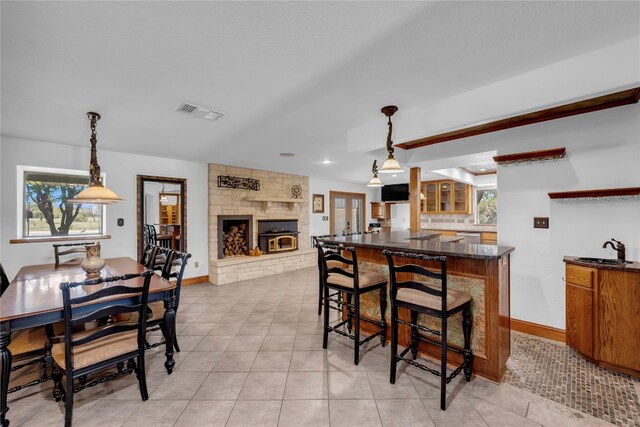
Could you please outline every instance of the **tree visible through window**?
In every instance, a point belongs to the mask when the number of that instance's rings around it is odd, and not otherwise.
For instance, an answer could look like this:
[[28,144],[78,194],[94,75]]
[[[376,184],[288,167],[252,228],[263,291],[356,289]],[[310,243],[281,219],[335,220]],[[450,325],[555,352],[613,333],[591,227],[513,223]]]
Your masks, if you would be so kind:
[[45,172],[25,168],[23,178],[23,220],[22,237],[35,237],[81,235],[98,235],[103,234],[103,211],[102,206],[84,204],[80,205],[68,203],[68,200],[73,198],[88,185],[88,175],[84,172],[66,171],[58,173],[54,170],[49,169]]
[[477,190],[476,192],[477,224],[497,224],[497,189],[487,189],[485,190]]

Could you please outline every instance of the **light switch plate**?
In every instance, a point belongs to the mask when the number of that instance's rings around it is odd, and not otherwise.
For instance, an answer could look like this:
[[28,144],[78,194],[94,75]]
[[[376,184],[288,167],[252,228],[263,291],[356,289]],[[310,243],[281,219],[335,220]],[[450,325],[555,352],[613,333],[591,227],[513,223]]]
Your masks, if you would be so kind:
[[548,229],[549,227],[549,218],[547,217],[534,217],[533,227],[536,228]]
[[329,217],[327,216],[322,216],[322,221],[328,221]]
[[120,227],[124,226],[124,219],[122,218],[118,218],[117,221],[117,225]]

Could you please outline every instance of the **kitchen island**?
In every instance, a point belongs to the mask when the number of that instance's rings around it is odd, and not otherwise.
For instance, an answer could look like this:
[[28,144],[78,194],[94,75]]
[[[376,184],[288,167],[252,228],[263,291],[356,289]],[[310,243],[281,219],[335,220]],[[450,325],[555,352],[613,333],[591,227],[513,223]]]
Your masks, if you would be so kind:
[[[509,304],[510,268],[510,253],[516,248],[503,246],[457,243],[448,241],[433,233],[399,231],[374,234],[357,235],[320,239],[328,243],[336,243],[355,247],[359,268],[383,273],[388,276],[388,268],[386,259],[382,253],[384,248],[394,251],[413,252],[447,257],[447,275],[449,288],[463,290],[472,296],[472,350],[474,354],[473,371],[482,376],[498,382],[506,367],[506,363],[510,353],[510,310]],[[449,320],[448,339],[450,345],[461,347],[463,342],[460,312]],[[377,297],[370,295],[363,295],[361,305],[361,312],[363,317],[379,319],[379,307]],[[410,342],[410,334],[408,326],[400,325],[399,334],[399,344],[406,347]],[[420,341],[420,351],[437,358],[440,348]],[[449,352],[448,357],[452,364],[461,364],[461,356],[454,352]],[[439,322],[421,316],[419,322],[432,327],[436,326]],[[373,332],[367,322],[361,322],[362,331]],[[430,268],[436,265],[418,260],[410,260]],[[389,324],[390,306],[385,316]],[[401,311],[401,316],[408,320],[408,314]]]

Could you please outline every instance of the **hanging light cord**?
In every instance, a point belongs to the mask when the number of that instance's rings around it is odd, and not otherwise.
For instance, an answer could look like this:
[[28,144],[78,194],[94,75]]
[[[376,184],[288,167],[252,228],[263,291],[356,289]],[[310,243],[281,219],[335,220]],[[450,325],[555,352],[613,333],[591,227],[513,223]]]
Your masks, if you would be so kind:
[[389,127],[387,139],[386,145],[387,143],[387,150],[389,155],[393,155],[394,151],[392,140],[391,138],[392,134],[392,126],[391,117],[389,114],[388,119],[388,125]]
[[90,144],[91,142],[91,147],[90,174],[90,186],[92,187],[97,186],[102,187],[100,167],[97,161],[96,147],[97,141],[96,123],[100,118],[99,114],[90,112],[91,113],[86,113],[90,120],[91,132]]

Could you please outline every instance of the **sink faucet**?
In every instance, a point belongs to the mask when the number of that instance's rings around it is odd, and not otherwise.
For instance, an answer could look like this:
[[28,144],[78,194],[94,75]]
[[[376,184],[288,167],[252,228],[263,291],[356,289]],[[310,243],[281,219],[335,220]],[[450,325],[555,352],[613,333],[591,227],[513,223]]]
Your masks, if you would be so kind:
[[[614,239],[611,239],[611,241],[606,241],[603,245],[602,247],[605,248],[610,244],[611,248],[617,251],[617,255],[619,260],[624,261],[626,257],[625,250],[625,245],[621,242]],[[613,243],[613,242],[617,243],[617,245]]]

